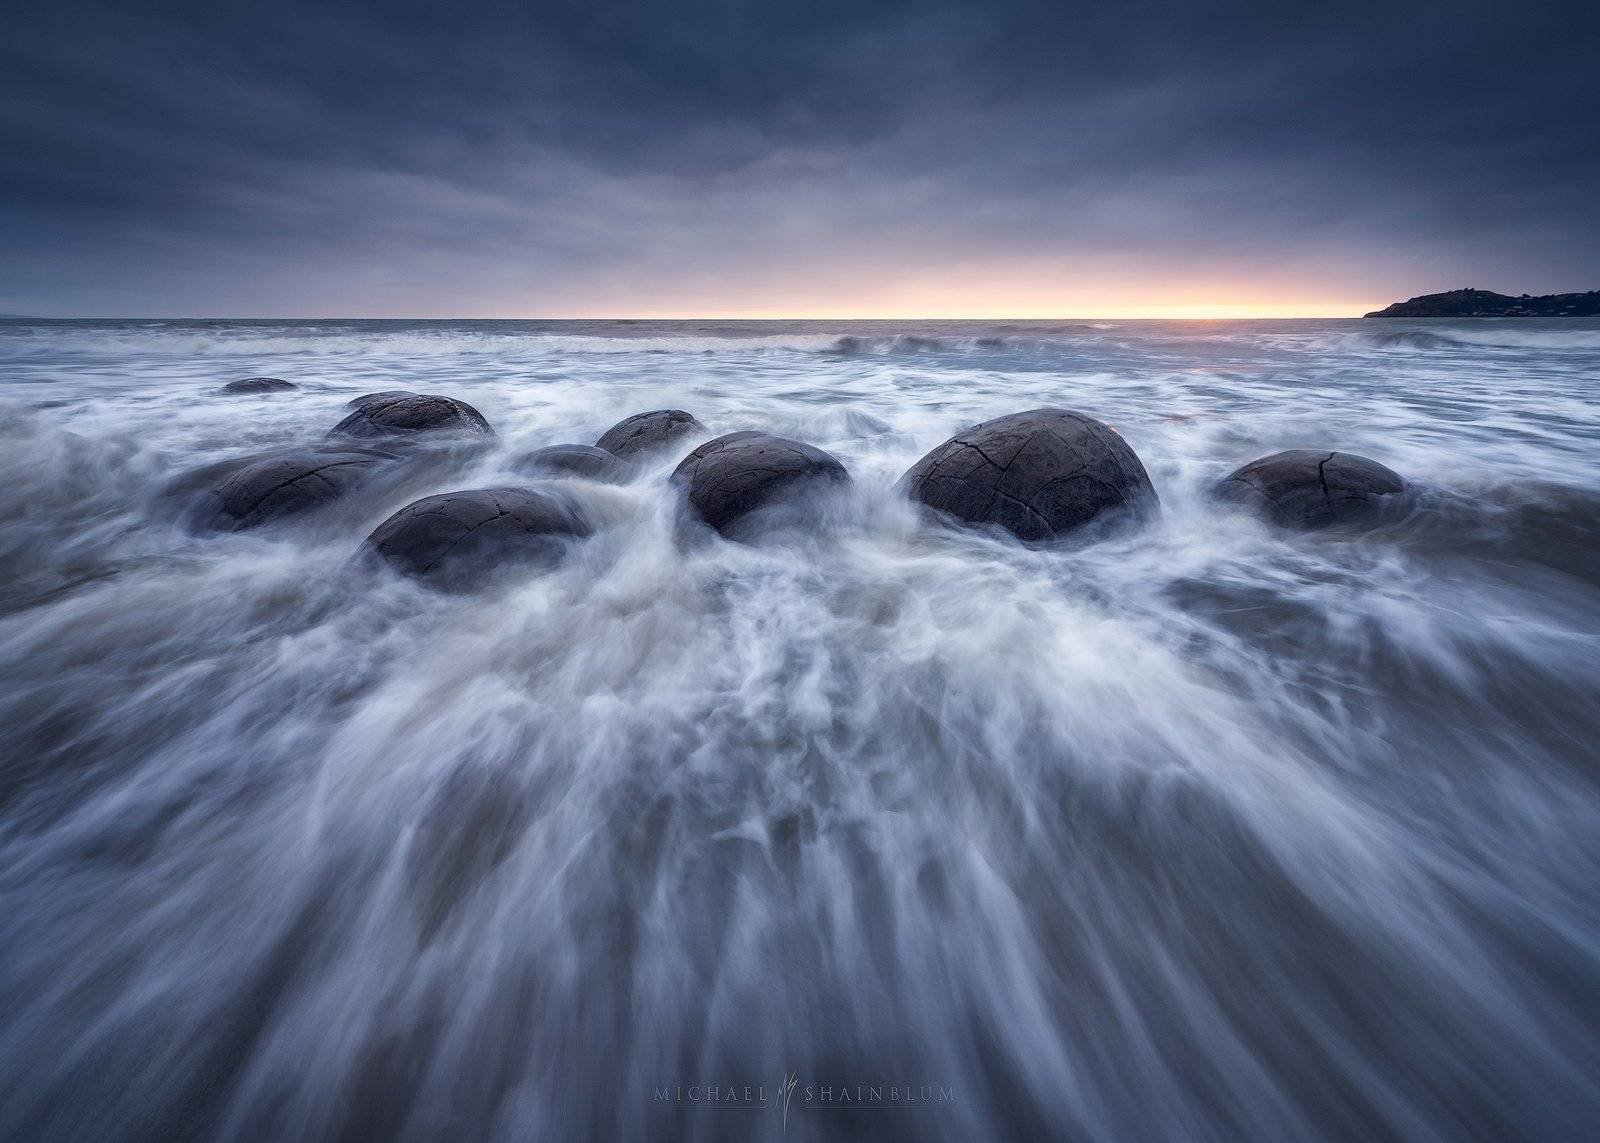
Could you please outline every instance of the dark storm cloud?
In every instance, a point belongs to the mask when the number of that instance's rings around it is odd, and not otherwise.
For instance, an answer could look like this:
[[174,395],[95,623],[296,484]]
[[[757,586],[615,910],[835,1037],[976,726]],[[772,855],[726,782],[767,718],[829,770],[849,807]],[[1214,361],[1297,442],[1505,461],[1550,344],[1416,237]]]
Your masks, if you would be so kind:
[[717,299],[764,291],[782,304],[804,280],[819,292],[987,262],[1125,267],[1130,275],[1261,276],[1264,286],[1324,276],[1323,297],[1374,296],[1462,284],[1531,290],[1591,288],[1600,257],[1596,16],[1590,3],[1356,5],[747,3],[383,5],[58,5],[22,13],[1,45],[0,309],[67,313],[368,313],[583,312],[723,308]]

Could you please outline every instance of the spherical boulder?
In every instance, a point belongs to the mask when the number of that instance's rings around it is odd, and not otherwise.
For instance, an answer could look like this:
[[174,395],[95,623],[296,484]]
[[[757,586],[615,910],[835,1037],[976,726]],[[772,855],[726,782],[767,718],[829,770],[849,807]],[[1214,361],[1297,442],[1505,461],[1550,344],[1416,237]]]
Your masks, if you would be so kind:
[[460,491],[426,497],[402,508],[381,524],[367,539],[363,549],[402,572],[447,587],[469,587],[480,583],[498,570],[521,566],[544,566],[558,558],[573,540],[591,534],[592,525],[575,500],[558,492],[524,487],[502,487]]
[[358,409],[375,402],[401,398],[417,396],[414,392],[398,390],[388,390],[366,393],[356,397],[347,402],[345,407],[351,409]]
[[772,522],[792,516],[803,520],[815,506],[815,494],[850,482],[848,472],[836,458],[813,446],[760,432],[746,431],[724,435],[699,446],[677,466],[669,481],[684,492],[691,511],[707,524],[724,535],[736,538],[746,535],[760,518]]
[[631,478],[636,470],[633,464],[599,447],[575,444],[560,444],[535,450],[512,461],[510,467],[521,474],[573,477],[605,483],[621,483]]
[[199,504],[192,519],[196,526],[219,531],[245,530],[333,502],[371,479],[374,475],[395,465],[400,459],[393,453],[353,446],[300,448],[250,460],[231,471]]
[[1094,418],[1061,408],[1047,407],[1003,416],[961,432],[922,458],[902,477],[899,488],[913,500],[964,524],[997,526],[1030,543],[1062,538],[1092,522],[1147,518],[1159,512],[1159,501],[1140,459],[1116,431]]
[[636,414],[625,419],[606,431],[596,442],[596,446],[619,457],[627,458],[659,451],[675,443],[706,431],[703,425],[690,413],[677,409],[666,409]]
[[359,405],[330,431],[329,437],[388,438],[449,434],[470,437],[494,437],[494,432],[479,412],[466,402],[445,396],[425,394],[377,395]]
[[1215,495],[1225,501],[1240,505],[1284,527],[1310,530],[1338,525],[1371,524],[1381,519],[1384,511],[1404,504],[1407,484],[1396,472],[1366,457],[1335,451],[1296,449],[1269,455],[1246,464],[1224,478],[1214,488]]
[[246,395],[282,392],[298,389],[295,384],[283,379],[268,377],[254,377],[227,382],[221,389],[223,393],[231,395]]

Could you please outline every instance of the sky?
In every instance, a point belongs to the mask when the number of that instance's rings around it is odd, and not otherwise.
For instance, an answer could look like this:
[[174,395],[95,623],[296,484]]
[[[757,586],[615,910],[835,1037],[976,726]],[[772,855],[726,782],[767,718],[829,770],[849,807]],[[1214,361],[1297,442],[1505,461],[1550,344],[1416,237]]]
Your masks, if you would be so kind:
[[46,316],[642,317],[1339,316],[1458,286],[1535,294],[1600,288],[1600,3],[1576,2],[1207,3],[880,0],[436,3],[91,3],[63,0],[11,8],[0,43],[0,313]]

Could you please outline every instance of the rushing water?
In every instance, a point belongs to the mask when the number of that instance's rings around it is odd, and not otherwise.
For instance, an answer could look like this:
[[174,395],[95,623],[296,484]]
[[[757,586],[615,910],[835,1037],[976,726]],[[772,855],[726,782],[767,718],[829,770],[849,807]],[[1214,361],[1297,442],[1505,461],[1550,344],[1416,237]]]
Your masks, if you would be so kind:
[[[161,1138],[907,1138],[1581,1138],[1600,1121],[1600,321],[1512,322],[946,323],[0,322],[0,1138]],[[357,544],[398,503],[362,503],[254,533],[190,533],[171,482],[210,460],[319,438],[355,393],[399,387],[463,397],[487,415],[502,443],[407,495],[509,482],[508,459],[540,444],[589,441],[629,412],[683,406],[717,432],[763,428],[833,451],[856,483],[838,526],[776,544],[678,543],[664,460],[627,486],[570,485],[606,524],[562,565],[471,595],[445,595],[350,563]],[[1160,522],[1085,548],[1042,549],[922,526],[891,489],[908,464],[965,424],[1050,403],[1109,420],[1142,456],[1165,506]],[[1207,502],[1206,486],[1245,459],[1296,446],[1340,448],[1379,459],[1421,486],[1412,517],[1365,536],[1283,534]],[[300,384],[285,396],[223,398],[219,383],[265,373]]]

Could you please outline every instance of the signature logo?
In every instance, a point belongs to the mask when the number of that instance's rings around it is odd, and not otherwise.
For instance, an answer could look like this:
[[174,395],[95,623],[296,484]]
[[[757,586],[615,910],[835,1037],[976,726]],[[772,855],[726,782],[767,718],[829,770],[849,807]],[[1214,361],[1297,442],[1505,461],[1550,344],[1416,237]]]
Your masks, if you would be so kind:
[[656,1086],[653,1090],[654,1102],[683,1106],[696,1106],[715,1111],[779,1110],[783,1132],[787,1136],[790,1111],[821,1112],[851,1112],[886,1109],[914,1109],[955,1102],[955,1089],[950,1085],[887,1083],[798,1083],[798,1072],[785,1072],[775,1089],[765,1084],[742,1084],[696,1083]]
[[787,1073],[779,1085],[781,1100],[783,1132],[787,1136],[787,1121],[789,1108],[793,1091],[797,1083],[797,1073]]

